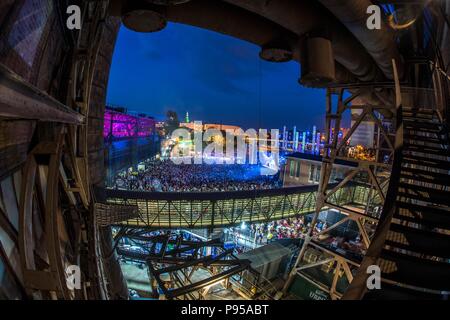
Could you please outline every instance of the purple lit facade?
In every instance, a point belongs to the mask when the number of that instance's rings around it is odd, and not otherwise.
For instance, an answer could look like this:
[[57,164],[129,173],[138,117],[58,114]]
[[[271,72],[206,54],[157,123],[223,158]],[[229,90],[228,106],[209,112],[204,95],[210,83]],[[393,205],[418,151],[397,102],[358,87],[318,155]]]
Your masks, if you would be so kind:
[[112,139],[114,140],[119,139],[141,137],[148,137],[155,133],[155,120],[151,118],[135,116],[122,113],[110,110],[105,110],[104,121],[103,137],[106,139]]

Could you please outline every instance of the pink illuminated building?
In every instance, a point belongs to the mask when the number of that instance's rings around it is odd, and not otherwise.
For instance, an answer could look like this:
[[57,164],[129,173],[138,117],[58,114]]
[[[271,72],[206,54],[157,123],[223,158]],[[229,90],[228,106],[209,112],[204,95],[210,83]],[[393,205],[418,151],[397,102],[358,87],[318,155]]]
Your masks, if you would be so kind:
[[103,137],[106,139],[112,139],[114,140],[119,139],[141,137],[148,137],[155,133],[155,119],[142,115],[136,116],[117,111],[111,108],[106,108],[104,118]]

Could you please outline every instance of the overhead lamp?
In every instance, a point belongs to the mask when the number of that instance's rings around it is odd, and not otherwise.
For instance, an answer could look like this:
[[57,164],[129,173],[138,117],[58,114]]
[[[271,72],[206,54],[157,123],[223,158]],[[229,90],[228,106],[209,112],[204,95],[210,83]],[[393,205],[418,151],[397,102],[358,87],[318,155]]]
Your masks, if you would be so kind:
[[269,45],[262,47],[260,52],[259,55],[261,59],[271,62],[286,62],[292,60],[293,56],[293,52],[290,48],[278,45]]
[[154,32],[162,30],[167,25],[167,21],[165,17],[159,12],[147,9],[132,9],[126,11],[122,13],[122,22],[127,28],[137,32]]

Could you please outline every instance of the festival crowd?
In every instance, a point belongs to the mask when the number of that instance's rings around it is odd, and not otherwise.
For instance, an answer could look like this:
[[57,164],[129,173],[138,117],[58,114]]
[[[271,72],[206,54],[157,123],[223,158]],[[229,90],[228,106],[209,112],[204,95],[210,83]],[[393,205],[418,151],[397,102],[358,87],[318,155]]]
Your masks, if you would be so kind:
[[259,174],[258,168],[254,165],[244,164],[175,164],[169,160],[153,160],[145,162],[145,169],[134,172],[123,171],[117,174],[114,180],[113,188],[140,191],[179,192],[197,192],[230,191],[268,189],[280,187],[281,185],[278,179],[278,175],[268,176]]
[[[311,226],[311,223],[305,220],[305,215],[297,218],[279,220],[266,223],[255,223],[250,225],[245,231],[240,228],[233,228],[232,232],[234,237],[233,241],[239,243],[238,239],[242,238],[242,234],[246,234],[250,238],[249,240],[257,245],[262,245],[267,244],[278,239],[303,239]],[[327,229],[329,226],[326,221],[318,220],[312,233],[312,237],[318,240],[326,246],[336,249],[343,249],[355,253],[360,254],[364,252],[363,243],[359,234],[354,237],[344,236],[337,236],[324,235],[319,237],[320,232]],[[370,230],[371,235],[375,230]]]
[[[270,223],[252,224],[250,227],[250,234],[255,237],[257,243],[262,244],[264,240],[268,243],[273,240],[278,239],[284,239],[289,238],[294,239],[299,238],[303,238],[309,228],[311,224],[306,222],[304,216],[298,217],[300,218],[286,219],[269,222]],[[314,234],[316,234],[323,230],[327,228],[326,222],[319,221],[315,227]]]

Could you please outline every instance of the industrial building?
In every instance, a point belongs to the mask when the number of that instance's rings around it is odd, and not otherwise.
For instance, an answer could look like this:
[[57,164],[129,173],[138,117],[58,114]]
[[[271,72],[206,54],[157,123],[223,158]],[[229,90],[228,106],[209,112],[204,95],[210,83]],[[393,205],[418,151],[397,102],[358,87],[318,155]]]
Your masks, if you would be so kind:
[[[153,295],[149,298],[195,300],[212,297],[214,286],[219,284],[248,300],[308,299],[359,300],[429,299],[445,301],[450,293],[450,156],[449,152],[450,98],[450,1],[330,0],[291,0],[257,1],[235,0],[0,0],[0,299],[106,300],[131,299],[123,264],[125,259],[151,280],[143,286]],[[310,106],[325,109],[325,128],[322,154],[312,157],[291,155],[285,170],[286,181],[300,182],[296,185],[270,189],[202,192],[151,192],[107,188],[107,167],[112,155],[105,155],[105,144],[122,142],[131,135],[147,139],[154,133],[155,121],[149,117],[133,116],[106,108],[106,92],[115,42],[121,26],[137,32],[158,32],[169,23],[187,24],[244,40],[260,47],[259,59],[276,63],[299,62],[298,86],[325,89],[326,105]],[[248,223],[268,224],[277,221],[298,221],[307,216],[302,237],[289,243],[274,243],[237,256],[215,234],[222,229]],[[358,158],[348,144],[353,136],[357,144],[371,142],[370,156]],[[381,287],[374,289],[366,285],[372,268],[379,270]],[[322,215],[331,209],[334,223],[323,228]],[[351,119],[351,127],[339,138],[344,119]],[[188,233],[196,230],[205,234],[202,238]],[[303,162],[309,162],[309,170],[302,170]],[[338,228],[350,224],[343,232]]]

